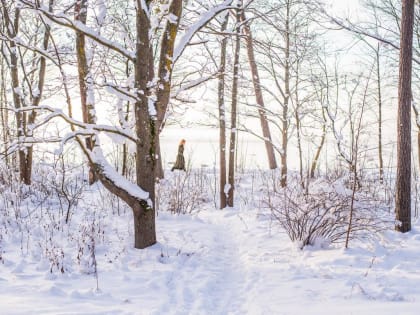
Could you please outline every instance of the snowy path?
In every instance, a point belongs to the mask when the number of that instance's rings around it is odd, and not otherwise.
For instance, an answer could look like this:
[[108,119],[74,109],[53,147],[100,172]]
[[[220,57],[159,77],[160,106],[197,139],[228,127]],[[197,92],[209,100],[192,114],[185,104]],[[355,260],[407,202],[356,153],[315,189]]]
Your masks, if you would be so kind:
[[193,253],[189,253],[191,258],[180,262],[179,266],[175,267],[168,281],[168,290],[169,298],[156,313],[157,314],[243,314],[242,308],[246,297],[247,272],[240,255],[234,231],[223,224],[222,220],[208,221],[197,230],[192,230],[178,232],[184,244],[197,244],[199,250]]
[[[284,234],[268,218],[257,211],[220,210],[205,210],[194,216],[178,216],[162,213],[158,216],[159,244],[142,251],[131,249],[131,238],[112,245],[106,256],[98,248],[99,291],[95,291],[96,281],[92,275],[81,274],[76,268],[64,274],[50,274],[47,270],[49,265],[29,253],[23,260],[19,253],[13,258],[10,251],[6,251],[4,264],[0,266],[0,314],[42,314],[179,315],[242,315],[359,314],[393,314],[415,315],[420,307],[420,276],[417,265],[420,260],[420,235],[417,230],[402,236],[393,232],[384,235],[384,240],[371,248],[357,245],[347,251],[340,249],[313,249],[297,250]],[[120,228],[129,224],[129,219],[121,217]]]

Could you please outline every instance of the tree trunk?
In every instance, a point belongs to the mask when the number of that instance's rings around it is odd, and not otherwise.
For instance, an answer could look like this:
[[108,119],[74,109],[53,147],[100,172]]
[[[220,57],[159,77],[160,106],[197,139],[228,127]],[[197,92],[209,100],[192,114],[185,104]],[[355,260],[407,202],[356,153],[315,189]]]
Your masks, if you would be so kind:
[[[227,198],[225,190],[226,184],[226,122],[225,99],[225,82],[226,60],[227,40],[229,39],[225,35],[222,40],[221,47],[220,64],[219,68],[218,87],[218,98],[219,120],[219,147],[220,169],[219,179],[220,187],[220,209],[225,208],[227,204]],[[222,34],[226,31],[228,20],[229,15],[226,13],[223,20],[221,30]]]
[[379,175],[380,183],[383,183],[384,175],[383,159],[382,138],[382,96],[381,85],[380,62],[380,47],[378,42],[376,53],[377,82],[378,102],[378,148],[379,170]]
[[300,111],[299,90],[299,64],[297,64],[296,67],[296,75],[295,96],[295,110],[294,112],[295,116],[296,128],[297,142],[299,158],[299,165],[300,183],[302,188],[304,188],[305,184],[305,182],[303,172],[303,155],[302,151],[301,134],[301,128]]
[[146,208],[144,203],[137,203],[133,208],[134,225],[135,241],[135,248],[142,249],[150,246],[156,243],[155,218],[155,213],[154,209],[150,209]]
[[[32,106],[39,106],[43,93],[45,80],[46,70],[46,59],[43,55],[39,59],[39,68],[37,86],[37,93],[31,95],[31,100]],[[31,182],[32,169],[33,161],[33,145],[26,145],[26,151],[22,157],[25,161],[24,174],[24,182],[29,185]],[[43,50],[47,51],[49,45],[50,33],[50,25],[44,24],[45,29],[44,33],[43,44]],[[34,109],[27,118],[28,124],[29,125],[35,124],[37,113]],[[49,4],[48,8],[49,12],[53,11],[54,0],[49,0]],[[25,131],[28,137],[32,137],[33,135],[31,130],[25,127],[24,133]]]
[[246,17],[244,11],[241,14],[241,21],[243,24],[243,31],[245,35],[247,48],[247,53],[252,76],[252,80],[254,88],[258,110],[263,136],[265,140],[265,145],[268,159],[269,169],[277,169],[277,164],[274,151],[271,134],[267,117],[260,81],[259,74],[254,52],[252,32],[248,23],[246,23]]
[[9,140],[10,142],[9,123],[8,110],[5,105],[8,104],[7,96],[6,79],[6,69],[5,62],[0,53],[0,102],[1,106],[0,111],[0,115],[2,131],[2,139],[4,147],[3,150],[5,153],[5,161],[6,167],[10,168],[11,166],[9,162],[10,161],[9,156]]
[[[122,148],[122,163],[121,172],[122,176],[127,177],[128,175],[128,160],[129,154],[128,149],[128,145],[127,143],[123,143]],[[125,110],[121,107],[120,121],[121,119],[120,124],[122,127],[126,125],[128,121],[130,113],[130,101],[126,102]],[[126,64],[125,73],[126,77],[129,78],[130,76],[130,64],[129,60],[126,60],[125,66]]]
[[413,31],[414,9],[414,0],[402,0],[401,36],[400,43],[399,72],[398,98],[397,159],[396,198],[395,196],[396,210],[396,218],[399,222],[396,226],[396,230],[402,232],[407,232],[411,230],[411,116],[411,87],[412,65],[412,45]]
[[31,185],[31,165],[28,165],[28,162],[32,162],[32,153],[31,155],[32,148],[28,147],[22,148],[26,130],[27,122],[27,116],[25,112],[18,111],[24,106],[23,102],[24,100],[20,93],[20,86],[18,56],[18,48],[14,40],[13,40],[18,34],[20,15],[20,8],[14,8],[14,16],[12,21],[7,10],[6,4],[2,1],[4,19],[9,38],[12,39],[9,41],[10,49],[10,70],[12,89],[13,102],[16,110],[15,117],[16,121],[17,137],[21,147],[18,150],[20,181],[27,185]]
[[235,168],[236,134],[237,109],[238,93],[239,69],[240,65],[239,61],[240,55],[240,12],[242,4],[242,1],[238,1],[237,5],[236,14],[236,24],[237,22],[235,45],[234,55],[233,70],[232,97],[231,114],[230,142],[229,149],[229,161],[228,180],[229,188],[227,200],[228,207],[233,207],[234,205],[235,175]]
[[[83,122],[90,124],[95,123],[93,114],[94,108],[93,100],[89,97],[89,93],[93,93],[90,89],[89,85],[91,84],[90,80],[92,80],[87,59],[85,40],[85,36],[81,31],[76,31],[76,52],[78,67],[79,86],[81,102]],[[75,6],[74,12],[75,20],[80,22],[86,25],[87,17],[88,0],[77,0]],[[97,181],[92,166],[89,166],[89,184],[93,184]],[[95,144],[95,141],[93,137],[86,137],[86,145],[88,149],[92,151]]]
[[327,120],[325,114],[325,110],[326,109],[322,108],[323,122],[321,140],[319,145],[317,149],[313,160],[311,166],[310,174],[310,178],[314,178],[315,176],[315,171],[318,165],[319,158],[323,147],[325,142],[327,132]]
[[[158,68],[157,101],[156,103],[157,111],[157,126],[159,134],[163,130],[164,126],[165,117],[170,99],[171,87],[171,81],[174,63],[173,62],[174,48],[183,6],[182,0],[172,0],[168,13],[173,17],[176,17],[176,21],[172,18],[167,21],[161,43],[160,52],[160,56]],[[156,176],[159,178],[163,178],[164,174],[163,169],[162,160],[160,156],[161,153],[159,141],[156,143],[156,151],[159,158],[157,165]]]
[[418,126],[417,133],[417,138],[418,154],[418,164],[420,168],[420,126]]
[[[123,187],[121,187],[121,180],[115,174],[112,175],[104,170],[108,169],[102,164],[97,163],[92,159],[90,157],[90,163],[94,169],[95,173],[105,188],[122,200],[132,209],[133,213],[135,238],[134,247],[139,249],[143,249],[156,243],[155,223],[154,198],[154,190],[153,195],[149,193],[149,198],[148,200],[140,198]],[[85,145],[81,144],[82,149],[83,149],[88,157],[90,156]]]
[[[150,77],[151,65],[152,59],[149,33],[150,27],[150,22],[146,12],[146,8],[139,7],[137,11],[136,20],[136,27],[137,31],[136,46],[135,79],[135,86],[139,92],[137,95],[138,99],[135,103],[135,110],[136,132],[138,142],[136,148],[136,168],[137,186],[150,193],[151,206],[146,203],[136,204],[132,207],[134,213],[135,225],[135,248],[144,248],[152,245],[156,242],[155,219],[155,211],[154,207],[155,197],[155,182],[156,140],[158,136],[158,129],[156,125],[156,121],[149,108],[149,103],[150,91],[148,84]],[[147,5],[147,12],[149,9],[150,1],[147,2],[139,5]]]
[[[126,143],[124,143],[122,147],[122,168],[121,172],[122,176],[127,177],[128,177],[128,159],[129,155],[128,148],[128,144]],[[124,121],[121,122],[121,125],[125,124],[128,121],[130,109],[130,103],[128,100],[126,104],[126,109],[124,117]],[[128,67],[127,65],[127,69],[126,74],[128,78],[129,76]]]
[[288,170],[287,163],[287,157],[288,135],[288,118],[290,91],[290,60],[289,62],[290,54],[290,29],[289,25],[290,15],[290,2],[288,1],[286,5],[286,10],[285,33],[285,59],[284,76],[285,92],[283,100],[282,121],[282,141],[281,164],[281,187],[287,187],[287,174]]

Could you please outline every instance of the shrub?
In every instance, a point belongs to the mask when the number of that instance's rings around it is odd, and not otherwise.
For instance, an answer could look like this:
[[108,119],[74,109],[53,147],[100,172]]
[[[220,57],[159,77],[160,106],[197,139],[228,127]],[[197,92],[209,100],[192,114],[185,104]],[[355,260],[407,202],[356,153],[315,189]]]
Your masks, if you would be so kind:
[[[332,182],[323,179],[312,182],[305,192],[297,182],[279,190],[266,190],[264,203],[270,208],[273,217],[284,229],[291,240],[298,242],[301,249],[308,245],[336,243],[344,242],[349,225],[349,219],[352,197],[352,191],[345,186],[344,179],[340,178]],[[360,191],[354,195],[353,221],[350,229],[352,238],[360,236],[367,237],[372,236],[375,232],[388,228],[387,224],[391,222],[386,211],[380,207],[381,202]]]

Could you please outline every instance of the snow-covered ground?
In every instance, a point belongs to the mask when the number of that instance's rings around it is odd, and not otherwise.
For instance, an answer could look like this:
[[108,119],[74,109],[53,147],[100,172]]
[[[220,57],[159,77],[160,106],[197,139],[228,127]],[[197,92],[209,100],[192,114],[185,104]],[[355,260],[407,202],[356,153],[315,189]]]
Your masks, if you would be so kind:
[[[160,209],[157,219],[158,244],[144,250],[132,249],[132,225],[130,212],[97,187],[84,193],[73,213],[69,224],[65,224],[58,210],[60,206],[49,199],[36,207],[36,200],[21,203],[19,210],[9,211],[15,217],[6,222],[7,215],[1,217],[0,314],[242,314],[384,314],[420,314],[420,222],[415,220],[413,230],[405,234],[387,231],[370,240],[351,240],[349,249],[344,250],[342,245],[332,245],[326,248],[309,246],[301,250],[287,236],[267,210],[258,207],[258,193],[251,195],[251,179],[244,176],[236,208],[216,210],[211,199],[207,199],[192,214],[176,215]],[[8,211],[3,200],[1,211]],[[256,183],[252,190],[259,191]],[[97,272],[95,277],[95,260]]]

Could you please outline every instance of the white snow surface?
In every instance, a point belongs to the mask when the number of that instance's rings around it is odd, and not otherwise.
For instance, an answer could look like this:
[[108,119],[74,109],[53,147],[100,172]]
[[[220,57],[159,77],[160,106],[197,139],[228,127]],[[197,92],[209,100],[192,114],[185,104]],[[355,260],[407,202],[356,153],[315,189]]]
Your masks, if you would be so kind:
[[[236,207],[217,211],[211,202],[205,203],[193,214],[177,215],[161,210],[157,217],[158,244],[143,250],[132,249],[132,216],[129,210],[120,210],[120,215],[110,202],[105,201],[102,188],[97,186],[85,193],[70,223],[64,230],[55,246],[64,250],[64,274],[57,270],[50,272],[51,262],[47,260],[41,250],[48,241],[40,231],[41,224],[48,224],[52,218],[45,217],[43,222],[33,224],[30,239],[22,238],[23,233],[16,228],[12,233],[3,233],[0,242],[2,262],[0,266],[0,314],[6,314],[224,314],[380,314],[384,315],[407,314],[420,314],[420,221],[416,221],[411,232],[402,234],[392,231],[384,232],[375,242],[352,240],[348,251],[339,246],[309,247],[299,250],[265,211],[240,201]],[[102,241],[96,243],[96,254],[99,290],[91,270],[74,264],[77,251],[63,236],[78,238],[82,227],[93,221],[100,222]],[[247,178],[238,189],[242,189],[242,197],[250,194]],[[102,202],[103,208],[91,206]]]

